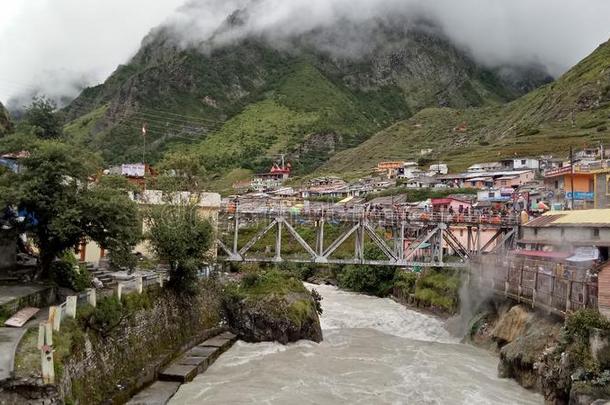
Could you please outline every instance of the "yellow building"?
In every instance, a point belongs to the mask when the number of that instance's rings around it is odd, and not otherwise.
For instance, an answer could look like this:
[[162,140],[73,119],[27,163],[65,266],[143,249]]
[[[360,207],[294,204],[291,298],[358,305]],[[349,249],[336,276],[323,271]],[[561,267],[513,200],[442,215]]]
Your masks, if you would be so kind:
[[[220,194],[214,193],[208,193],[192,194],[188,192],[178,192],[170,196],[164,195],[161,191],[155,190],[148,190],[129,195],[130,197],[139,204],[141,208],[167,204],[176,204],[191,203],[196,204],[201,217],[210,220],[214,228],[217,229],[218,215],[221,203],[221,198]],[[105,257],[107,252],[96,243],[92,241],[89,241],[81,245],[79,250],[76,254],[77,258],[81,261],[89,263],[98,264],[101,258]],[[134,253],[139,253],[147,257],[152,257],[152,251],[148,242],[143,241],[134,248]],[[146,223],[143,223],[143,232],[146,232]],[[213,253],[215,254],[215,248]]]

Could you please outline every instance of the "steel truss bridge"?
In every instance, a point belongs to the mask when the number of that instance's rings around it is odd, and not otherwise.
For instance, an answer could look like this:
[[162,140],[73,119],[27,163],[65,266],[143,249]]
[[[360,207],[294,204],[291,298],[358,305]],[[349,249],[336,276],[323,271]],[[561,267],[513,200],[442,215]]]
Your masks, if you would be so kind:
[[[517,215],[503,216],[494,216],[467,214],[432,213],[423,211],[398,211],[388,210],[370,211],[365,209],[355,210],[310,210],[271,209],[244,211],[226,206],[219,213],[217,246],[219,260],[228,262],[299,263],[335,264],[355,264],[406,267],[466,267],[471,259],[486,253],[494,253],[513,247],[519,232],[519,224]],[[383,260],[371,260],[365,257],[365,244],[367,239],[383,253]],[[303,253],[298,255],[284,253],[283,245],[289,237],[294,239]],[[266,245],[264,254],[252,248],[264,238],[268,242],[273,239],[275,245]],[[345,254],[345,247],[341,257],[335,257],[338,249],[348,241],[353,245],[349,247],[349,258]],[[342,228],[338,236],[327,237],[328,225]],[[257,229],[255,234],[244,237],[247,229]],[[309,241],[302,236],[304,228],[310,236]],[[315,241],[311,236],[315,233]]]

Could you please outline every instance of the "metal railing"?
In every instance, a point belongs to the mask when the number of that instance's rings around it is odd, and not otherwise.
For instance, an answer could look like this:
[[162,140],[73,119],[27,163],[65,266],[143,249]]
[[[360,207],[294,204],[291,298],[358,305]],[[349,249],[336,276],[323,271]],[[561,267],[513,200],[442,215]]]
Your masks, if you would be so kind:
[[295,220],[318,220],[346,222],[355,222],[364,219],[385,224],[396,225],[404,222],[423,223],[439,223],[473,225],[490,225],[499,227],[504,226],[508,227],[520,225],[520,216],[516,213],[507,213],[503,214],[497,213],[475,212],[464,213],[441,211],[442,212],[417,209],[366,209],[362,207],[343,209],[339,208],[319,209],[297,209],[278,206],[271,207],[267,206],[256,209],[244,210],[225,205],[221,207],[221,213],[228,215],[237,215],[259,217],[283,217]]

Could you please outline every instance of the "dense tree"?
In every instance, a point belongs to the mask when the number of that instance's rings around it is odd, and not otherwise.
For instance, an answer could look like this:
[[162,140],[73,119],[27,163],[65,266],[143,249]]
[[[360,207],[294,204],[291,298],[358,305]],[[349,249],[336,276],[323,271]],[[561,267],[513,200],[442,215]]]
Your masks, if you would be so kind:
[[201,157],[194,154],[173,153],[166,156],[164,160],[157,167],[161,172],[161,176],[157,179],[159,188],[166,191],[182,191],[197,192],[202,191],[206,180],[206,170]]
[[106,249],[130,249],[137,242],[141,227],[138,218],[138,209],[136,204],[130,200],[125,192],[107,187],[94,185],[90,180],[98,168],[98,161],[94,156],[76,148],[56,141],[46,141],[29,142],[28,149],[30,156],[21,162],[22,168],[19,173],[4,173],[0,179],[0,186],[6,194],[3,203],[18,207],[26,216],[26,221],[22,224],[23,230],[28,232],[33,236],[40,251],[39,257],[41,273],[46,276],[54,259],[64,252],[76,247],[81,240],[88,238],[97,242]]
[[43,96],[34,98],[31,105],[27,108],[24,117],[24,121],[33,128],[34,133],[41,138],[48,139],[57,138],[61,136],[63,132],[62,127],[62,119],[59,112],[56,111],[57,107],[53,101]]
[[147,216],[149,230],[146,236],[159,259],[168,262],[170,269],[170,280],[168,285],[176,291],[188,293],[193,292],[198,270],[204,262],[213,244],[213,230],[209,221],[201,217],[195,205],[187,204],[165,205],[152,208]]
[[0,101],[0,136],[2,136],[12,132],[13,130],[13,125],[10,116],[8,112],[4,107],[2,103]]

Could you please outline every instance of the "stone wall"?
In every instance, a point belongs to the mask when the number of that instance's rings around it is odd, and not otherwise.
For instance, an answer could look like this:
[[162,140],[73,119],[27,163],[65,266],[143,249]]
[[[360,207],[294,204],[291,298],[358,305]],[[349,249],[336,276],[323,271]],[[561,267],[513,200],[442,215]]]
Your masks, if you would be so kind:
[[3,313],[11,315],[26,307],[30,307],[43,308],[47,306],[52,305],[57,301],[57,288],[53,286],[45,286],[41,287],[37,285],[31,286],[27,285],[18,287],[4,286],[3,288],[11,289],[13,288],[21,290],[31,290],[18,297],[10,301],[0,305],[0,313]]
[[610,264],[606,264],[606,265],[600,272],[598,276],[598,306],[599,310],[606,318],[610,320]]
[[16,253],[17,251],[16,240],[7,240],[0,236],[0,272],[9,269],[13,269],[15,266],[17,261],[17,257]]
[[106,337],[92,331],[86,331],[82,341],[65,362],[59,371],[59,381],[58,387],[61,396],[65,401],[77,404],[122,403],[131,397],[134,393],[154,380],[159,369],[191,346],[221,331],[220,324],[220,299],[217,286],[210,282],[201,294],[186,301],[166,292],[159,292],[150,309],[138,311],[135,315]]

